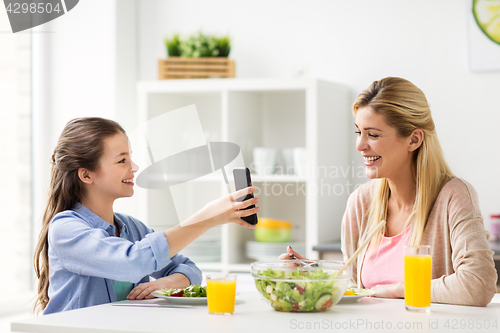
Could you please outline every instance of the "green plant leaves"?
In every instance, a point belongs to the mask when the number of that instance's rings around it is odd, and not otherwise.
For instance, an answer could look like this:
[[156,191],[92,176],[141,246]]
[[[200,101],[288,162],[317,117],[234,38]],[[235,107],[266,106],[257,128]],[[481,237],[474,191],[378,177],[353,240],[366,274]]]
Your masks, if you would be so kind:
[[198,33],[190,36],[185,39],[181,39],[178,34],[174,34],[171,39],[165,37],[165,44],[167,49],[167,53],[170,57],[175,56],[196,58],[203,57],[228,57],[231,49],[231,43],[229,35],[220,37],[204,34],[201,32]]
[[172,38],[171,39],[165,38],[165,43],[167,50],[168,57],[169,56],[181,56],[180,43],[180,39],[178,34],[174,34]]

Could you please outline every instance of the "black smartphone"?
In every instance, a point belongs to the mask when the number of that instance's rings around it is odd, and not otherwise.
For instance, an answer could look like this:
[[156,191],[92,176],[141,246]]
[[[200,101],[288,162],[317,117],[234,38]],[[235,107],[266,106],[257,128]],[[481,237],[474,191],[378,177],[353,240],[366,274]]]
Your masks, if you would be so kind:
[[[247,168],[233,168],[233,173],[235,184],[236,191],[242,189],[252,186],[250,170]],[[249,216],[240,218],[248,223],[254,225],[258,224],[257,213]],[[237,199],[238,203],[239,202],[245,201],[254,197],[253,192]],[[255,207],[255,205],[252,205],[244,209],[250,209]]]

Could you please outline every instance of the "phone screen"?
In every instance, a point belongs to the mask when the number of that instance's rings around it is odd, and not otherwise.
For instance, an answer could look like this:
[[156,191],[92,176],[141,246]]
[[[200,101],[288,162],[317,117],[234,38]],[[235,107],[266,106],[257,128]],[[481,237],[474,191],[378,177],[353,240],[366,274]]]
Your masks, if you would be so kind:
[[[242,189],[252,186],[250,171],[248,168],[233,168],[233,173],[235,184],[236,191]],[[250,224],[255,225],[258,223],[257,214],[254,214],[249,216],[240,218]],[[240,202],[250,199],[254,197],[252,193],[241,197],[236,200]],[[255,207],[255,205],[252,205],[244,209],[250,209]]]

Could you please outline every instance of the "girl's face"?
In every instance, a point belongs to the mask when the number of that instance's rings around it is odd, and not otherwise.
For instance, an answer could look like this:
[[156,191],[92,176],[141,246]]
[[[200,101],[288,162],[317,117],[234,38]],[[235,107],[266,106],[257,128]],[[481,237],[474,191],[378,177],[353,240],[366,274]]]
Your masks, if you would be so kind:
[[366,176],[371,179],[380,178],[396,179],[400,175],[406,175],[405,170],[411,170],[412,158],[412,154],[409,150],[409,146],[410,138],[403,138],[398,136],[395,128],[387,124],[383,115],[376,114],[371,107],[367,106],[358,109],[356,116],[355,123],[357,136],[356,147],[363,157],[366,168]]
[[104,196],[104,199],[109,199],[114,200],[121,197],[128,197],[132,196],[134,192],[133,188],[134,184],[133,180],[135,172],[137,172],[138,167],[131,159],[131,151],[127,135],[123,133],[119,133],[104,139],[104,151],[100,161],[100,168],[94,174],[94,184],[98,193]]

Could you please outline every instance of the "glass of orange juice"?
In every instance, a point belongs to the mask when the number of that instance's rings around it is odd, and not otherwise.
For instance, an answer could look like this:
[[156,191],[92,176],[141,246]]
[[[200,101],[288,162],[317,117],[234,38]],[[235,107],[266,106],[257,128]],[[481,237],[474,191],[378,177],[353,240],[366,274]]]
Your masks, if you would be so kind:
[[404,246],[404,259],[405,291],[405,306],[408,311],[421,312],[430,312],[431,294],[431,247],[427,245],[419,245],[417,246]]
[[236,274],[209,274],[207,277],[207,287],[208,309],[210,314],[230,314],[234,313],[236,288]]

